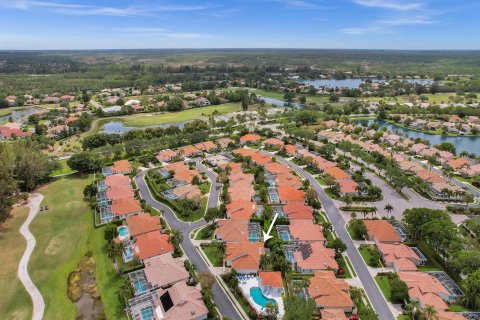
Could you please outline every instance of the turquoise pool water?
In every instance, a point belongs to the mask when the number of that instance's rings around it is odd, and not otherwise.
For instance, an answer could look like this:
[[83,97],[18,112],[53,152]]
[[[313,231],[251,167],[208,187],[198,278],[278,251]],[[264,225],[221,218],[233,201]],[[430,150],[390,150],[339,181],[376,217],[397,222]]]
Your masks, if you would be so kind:
[[129,236],[129,232],[127,227],[123,226],[122,226],[118,228],[119,235],[123,237],[125,237]]
[[256,303],[264,308],[268,302],[273,303],[271,304],[276,304],[276,301],[273,299],[268,298],[264,296],[260,288],[258,287],[254,287],[250,289],[250,295]]

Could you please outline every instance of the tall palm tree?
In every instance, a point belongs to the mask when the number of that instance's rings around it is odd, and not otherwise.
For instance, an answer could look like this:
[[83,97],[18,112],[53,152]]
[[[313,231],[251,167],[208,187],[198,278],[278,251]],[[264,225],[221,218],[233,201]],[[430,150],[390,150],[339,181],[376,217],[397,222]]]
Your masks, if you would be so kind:
[[426,320],[434,320],[437,313],[436,309],[430,305],[428,305],[422,310],[421,315],[421,319]]
[[183,235],[178,229],[172,228],[170,231],[169,240],[172,244],[177,245],[179,245],[183,240]]
[[394,207],[389,203],[387,205],[386,204],[384,208],[387,212],[389,218],[391,212],[393,211]]

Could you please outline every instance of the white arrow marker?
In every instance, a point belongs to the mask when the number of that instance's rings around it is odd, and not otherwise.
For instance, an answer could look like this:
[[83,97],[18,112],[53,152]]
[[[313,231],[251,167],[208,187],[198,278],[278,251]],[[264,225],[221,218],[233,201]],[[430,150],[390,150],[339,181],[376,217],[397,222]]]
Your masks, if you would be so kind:
[[263,236],[264,242],[265,242],[274,236],[270,236],[270,233],[278,216],[278,212],[277,214],[276,212],[272,222],[269,227],[268,231],[266,234],[263,230],[262,233],[263,231]]

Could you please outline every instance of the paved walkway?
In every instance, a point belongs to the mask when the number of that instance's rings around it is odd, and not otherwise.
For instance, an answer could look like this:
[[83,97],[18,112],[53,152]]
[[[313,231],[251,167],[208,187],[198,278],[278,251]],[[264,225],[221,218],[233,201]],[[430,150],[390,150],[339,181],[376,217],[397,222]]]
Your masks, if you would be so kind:
[[21,227],[20,232],[27,241],[27,247],[20,261],[18,272],[18,277],[31,297],[33,302],[33,309],[32,320],[41,320],[43,317],[45,306],[44,300],[40,292],[31,279],[28,273],[28,264],[32,253],[36,244],[35,238],[29,229],[29,226],[39,211],[39,207],[44,197],[40,194],[32,194],[29,199],[29,204],[26,206],[30,208],[29,216]]

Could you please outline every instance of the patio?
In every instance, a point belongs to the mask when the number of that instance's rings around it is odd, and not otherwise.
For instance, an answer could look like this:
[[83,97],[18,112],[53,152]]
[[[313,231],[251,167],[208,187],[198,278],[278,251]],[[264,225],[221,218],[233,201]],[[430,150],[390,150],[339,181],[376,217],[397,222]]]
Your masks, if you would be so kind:
[[[247,299],[252,307],[260,314],[265,314],[265,308],[264,306],[268,300],[274,300],[278,306],[279,312],[278,316],[279,318],[283,317],[284,313],[284,307],[283,300],[281,295],[276,295],[270,292],[266,292],[266,289],[262,288],[260,281],[258,277],[253,275],[246,275],[244,276],[239,276],[239,286],[243,294]],[[251,295],[252,289],[255,291],[260,289],[261,291],[257,293],[258,297],[256,298],[257,302]],[[264,302],[264,305],[258,304]],[[261,293],[261,295],[258,294]]]

